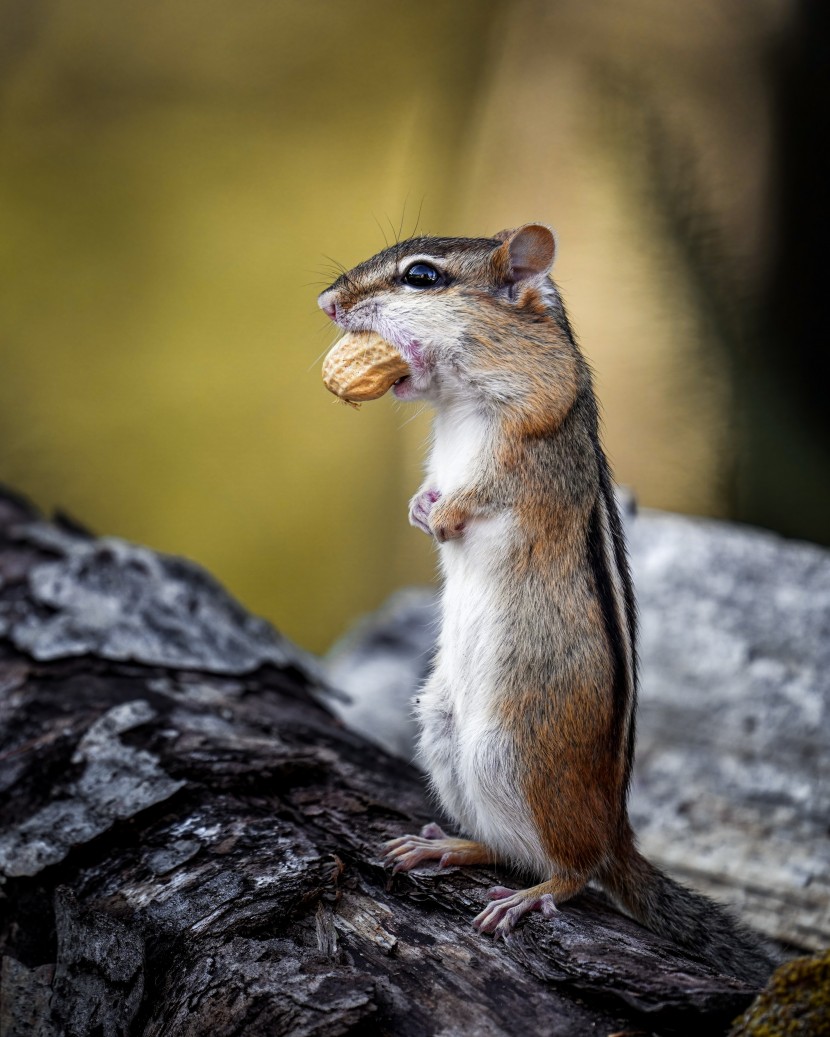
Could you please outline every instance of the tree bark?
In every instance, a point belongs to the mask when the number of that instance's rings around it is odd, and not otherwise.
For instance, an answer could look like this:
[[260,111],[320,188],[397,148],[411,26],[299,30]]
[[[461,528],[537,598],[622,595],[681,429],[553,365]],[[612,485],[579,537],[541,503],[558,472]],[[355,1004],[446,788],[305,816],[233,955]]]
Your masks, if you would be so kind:
[[77,1035],[332,1035],[704,1033],[722,1033],[754,996],[751,987],[715,973],[611,909],[597,893],[584,894],[565,906],[553,924],[535,916],[502,943],[474,932],[470,923],[489,886],[511,876],[489,869],[420,870],[392,878],[379,859],[380,844],[433,818],[419,773],[344,728],[324,704],[329,693],[314,661],[246,612],[198,567],[114,540],[96,539],[64,520],[46,522],[23,501],[0,495],[0,919],[2,1037]]

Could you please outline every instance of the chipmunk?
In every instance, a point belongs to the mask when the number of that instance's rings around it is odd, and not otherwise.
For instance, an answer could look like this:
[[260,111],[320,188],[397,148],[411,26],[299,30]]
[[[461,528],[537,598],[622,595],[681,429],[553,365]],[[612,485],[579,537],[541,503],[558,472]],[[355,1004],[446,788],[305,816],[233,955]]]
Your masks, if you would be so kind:
[[633,754],[637,689],[636,612],[624,540],[608,465],[599,437],[597,406],[588,365],[576,344],[558,290],[549,276],[555,253],[554,233],[542,224],[530,224],[486,238],[417,237],[395,244],[340,276],[317,300],[326,314],[345,330],[375,332],[398,349],[411,370],[392,387],[398,400],[428,400],[436,410],[426,479],[410,504],[410,522],[437,540],[443,573],[442,622],[434,668],[418,698],[419,757],[440,804],[467,837],[450,838],[435,824],[385,844],[386,859],[398,872],[435,859],[443,866],[506,863],[534,876],[538,883],[520,891],[496,885],[473,925],[483,932],[507,935],[526,912],[537,910],[548,918],[592,880],[638,921],[722,970],[758,982],[773,968],[757,944],[720,906],[667,877],[638,852],[626,809]]

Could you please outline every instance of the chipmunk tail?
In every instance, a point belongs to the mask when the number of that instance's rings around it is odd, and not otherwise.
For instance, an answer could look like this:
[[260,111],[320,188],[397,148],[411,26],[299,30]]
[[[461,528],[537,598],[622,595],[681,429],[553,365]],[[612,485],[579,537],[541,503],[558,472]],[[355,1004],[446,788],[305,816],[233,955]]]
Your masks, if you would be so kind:
[[687,888],[666,875],[638,852],[632,838],[621,854],[597,876],[598,881],[624,911],[651,931],[680,945],[686,952],[719,971],[760,987],[764,985],[777,964],[760,937],[734,919],[728,910],[707,897]]

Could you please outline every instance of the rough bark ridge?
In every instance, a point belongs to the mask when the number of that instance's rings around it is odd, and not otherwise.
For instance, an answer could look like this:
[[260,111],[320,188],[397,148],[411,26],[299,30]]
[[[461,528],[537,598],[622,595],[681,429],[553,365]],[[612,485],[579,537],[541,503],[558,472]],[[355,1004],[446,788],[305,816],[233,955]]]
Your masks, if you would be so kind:
[[417,773],[341,726],[318,697],[326,694],[313,661],[245,611],[197,567],[119,542],[92,538],[66,522],[45,523],[24,501],[0,495],[0,947],[2,958],[0,1033],[5,1037],[75,1035],[175,1035],[504,1034],[719,1033],[749,1003],[753,990],[714,973],[608,908],[598,895],[585,895],[567,906],[553,925],[535,917],[502,944],[475,933],[469,923],[490,884],[510,877],[479,870],[418,871],[391,879],[378,860],[379,843],[432,817]]

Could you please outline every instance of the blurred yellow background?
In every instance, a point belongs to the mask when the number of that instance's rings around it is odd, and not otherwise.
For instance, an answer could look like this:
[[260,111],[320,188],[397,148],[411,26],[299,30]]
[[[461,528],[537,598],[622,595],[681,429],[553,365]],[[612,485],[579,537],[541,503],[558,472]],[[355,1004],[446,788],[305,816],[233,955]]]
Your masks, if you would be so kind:
[[713,515],[730,514],[734,425],[723,337],[671,215],[701,201],[747,286],[762,278],[770,141],[770,109],[764,59],[793,14],[790,2],[670,4],[656,0],[419,4],[274,1],[0,2],[4,29],[0,43],[0,478],[47,507],[60,506],[93,528],[197,559],[251,607],[308,648],[321,651],[359,613],[377,605],[395,586],[432,579],[432,546],[406,522],[407,500],[416,487],[429,418],[386,398],[355,412],[333,401],[320,384],[320,358],[336,336],[314,301],[335,275],[330,257],[349,267],[415,227],[428,233],[486,235],[531,219],[554,225],[561,247],[554,272],[596,376],[605,416],[605,437],[616,475],[645,505]]

